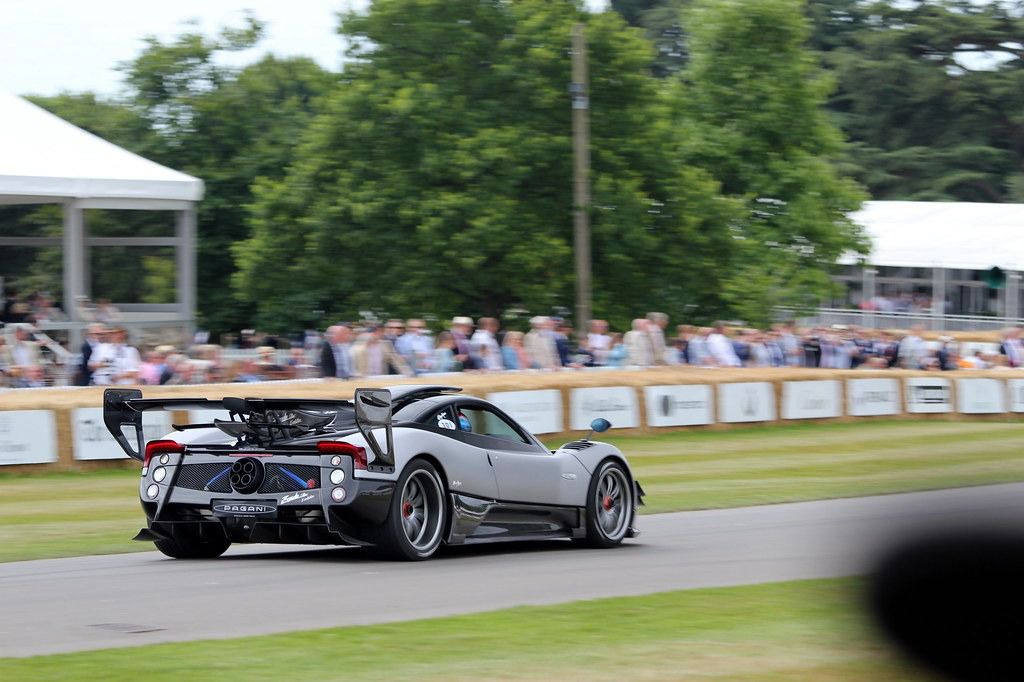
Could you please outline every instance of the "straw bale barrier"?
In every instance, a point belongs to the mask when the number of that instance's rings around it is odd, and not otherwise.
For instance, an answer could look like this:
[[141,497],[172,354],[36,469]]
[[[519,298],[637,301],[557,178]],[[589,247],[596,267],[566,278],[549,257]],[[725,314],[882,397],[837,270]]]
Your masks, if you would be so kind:
[[[484,397],[492,393],[553,389],[560,392],[562,406],[561,433],[545,433],[544,439],[568,435],[572,405],[572,388],[624,387],[634,389],[639,427],[614,430],[615,434],[660,432],[668,428],[728,429],[748,425],[740,423],[721,423],[718,401],[718,385],[735,383],[769,383],[774,397],[774,418],[757,422],[782,422],[786,396],[804,388],[792,382],[837,382],[833,384],[815,384],[839,395],[838,402],[824,420],[845,421],[881,418],[964,419],[968,418],[1017,419],[1024,413],[1024,370],[1005,370],[937,372],[893,370],[829,370],[796,368],[734,369],[696,368],[683,366],[646,369],[542,372],[476,373],[414,377],[389,377],[355,381],[329,380],[142,387],[146,397],[292,397],[350,399],[356,387],[374,387],[410,383],[461,386],[467,393]],[[101,407],[102,387],[56,389],[12,390],[0,393],[0,465],[5,461],[5,428],[10,430],[18,415],[6,413],[28,410],[52,411],[55,428],[56,460],[45,464],[15,464],[1,467],[2,471],[57,469],[74,470],[133,465],[125,460],[77,461],[71,423],[75,409]],[[712,423],[695,426],[649,427],[644,387],[706,385],[713,387]],[[851,379],[890,379],[886,386],[899,386],[898,409],[890,415],[859,417],[849,402]],[[949,381],[948,412],[909,415],[904,393],[907,378],[939,379]],[[1003,394],[1002,409],[981,414],[960,414],[957,401],[958,379],[996,379]],[[188,414],[176,412],[171,415],[175,423],[187,422]]]

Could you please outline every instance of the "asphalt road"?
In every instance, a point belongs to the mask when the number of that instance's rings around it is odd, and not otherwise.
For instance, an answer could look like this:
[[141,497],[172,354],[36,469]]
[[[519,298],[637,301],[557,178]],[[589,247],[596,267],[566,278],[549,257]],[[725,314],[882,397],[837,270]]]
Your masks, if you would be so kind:
[[868,571],[879,549],[923,527],[965,523],[968,519],[1019,525],[1024,519],[1024,483],[929,492],[720,510],[643,516],[639,522],[643,535],[614,550],[582,550],[566,542],[528,543],[450,549],[434,561],[415,563],[380,563],[357,549],[239,547],[212,561],[170,560],[155,552],[0,564],[0,656],[20,656],[204,638],[222,638],[334,626],[367,624],[618,595],[631,595],[670,590],[861,574]]

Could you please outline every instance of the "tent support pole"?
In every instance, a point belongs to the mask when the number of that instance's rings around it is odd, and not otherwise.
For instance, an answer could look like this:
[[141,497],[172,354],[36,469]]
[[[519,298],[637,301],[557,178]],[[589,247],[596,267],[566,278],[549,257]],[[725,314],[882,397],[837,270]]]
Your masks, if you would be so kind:
[[1020,317],[1019,310],[1019,290],[1021,279],[1020,272],[1012,271],[1007,273],[1006,282],[1006,304],[1005,317],[1011,320],[1010,324],[1014,324],[1013,320],[1015,320]]
[[196,303],[196,210],[194,204],[186,209],[176,212],[176,239],[177,301],[180,316],[183,320],[184,344],[190,344],[195,331]]
[[933,323],[932,328],[936,331],[944,331],[944,322],[946,291],[945,273],[945,268],[934,266],[932,269],[933,278],[932,287],[932,307]]
[[[63,300],[66,314],[72,321],[81,321],[78,308],[79,297],[88,295],[87,277],[88,265],[88,254],[85,245],[85,230],[84,211],[76,200],[70,200],[63,204]],[[82,333],[80,329],[70,329],[69,334],[69,347],[73,352],[81,345]]]

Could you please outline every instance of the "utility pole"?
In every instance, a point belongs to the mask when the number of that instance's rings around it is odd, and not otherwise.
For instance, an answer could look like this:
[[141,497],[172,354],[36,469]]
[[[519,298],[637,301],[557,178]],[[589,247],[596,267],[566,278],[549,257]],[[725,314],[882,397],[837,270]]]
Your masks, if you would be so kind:
[[576,304],[575,308],[577,340],[585,338],[592,313],[590,227],[589,220],[590,196],[589,174],[590,166],[589,133],[589,106],[585,35],[583,23],[576,23],[573,29],[572,40],[572,82],[570,86],[572,105],[572,117],[574,164],[574,243],[576,282]]

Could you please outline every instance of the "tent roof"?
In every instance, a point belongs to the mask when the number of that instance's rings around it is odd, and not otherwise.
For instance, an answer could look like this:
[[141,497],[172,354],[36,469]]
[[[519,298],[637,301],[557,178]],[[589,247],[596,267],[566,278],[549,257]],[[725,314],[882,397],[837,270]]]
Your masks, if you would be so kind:
[[20,97],[0,91],[0,203],[17,203],[17,199],[24,198],[27,203],[33,198],[123,199],[164,200],[192,202],[203,198],[203,184],[201,180],[158,164],[132,153],[79,128]]
[[[998,204],[943,202],[870,201],[850,217],[864,228],[871,239],[872,247],[868,262],[876,266],[917,267],[982,270],[997,266],[1007,270],[1024,270],[1024,204]],[[857,263],[856,258],[849,253],[839,260],[844,264]]]

